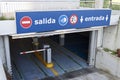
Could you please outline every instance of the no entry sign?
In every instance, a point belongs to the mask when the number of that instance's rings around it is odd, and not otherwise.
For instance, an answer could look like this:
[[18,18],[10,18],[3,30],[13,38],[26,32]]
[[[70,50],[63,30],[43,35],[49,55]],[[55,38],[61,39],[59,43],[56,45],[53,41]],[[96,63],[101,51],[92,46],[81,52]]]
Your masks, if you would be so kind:
[[25,17],[22,17],[20,21],[21,27],[25,28],[26,29],[31,27],[32,23],[32,19],[28,16],[23,16]]

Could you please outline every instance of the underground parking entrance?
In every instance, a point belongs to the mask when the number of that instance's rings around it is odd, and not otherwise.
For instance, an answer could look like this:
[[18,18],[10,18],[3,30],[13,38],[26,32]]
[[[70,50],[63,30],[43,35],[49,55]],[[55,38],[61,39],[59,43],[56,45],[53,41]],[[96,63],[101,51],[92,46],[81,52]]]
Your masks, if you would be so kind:
[[[12,37],[9,37],[10,45],[10,50],[11,56],[13,80],[38,80],[45,79],[49,80],[51,77],[54,78],[60,76],[65,75],[69,76],[70,73],[75,72],[77,73],[84,69],[89,68],[90,62],[90,55],[93,47],[91,49],[91,44],[94,46],[95,40],[93,40],[94,32],[96,31],[84,31],[86,32],[81,32],[65,34],[56,35],[44,37],[35,37],[12,39]],[[94,66],[94,65],[95,64],[91,65]],[[62,77],[61,78],[62,80]]]
[[[38,80],[45,79],[50,80],[51,76],[53,78],[57,76],[66,75],[70,76],[69,73],[76,72],[81,72],[78,70],[82,70],[91,66],[95,66],[95,57],[96,51],[98,30],[102,28],[99,26],[108,26],[110,21],[110,15],[111,11],[109,10],[61,10],[59,11],[41,11],[21,12],[16,12],[16,30],[15,34],[11,35],[10,40],[10,45],[11,57],[13,76],[13,80]],[[62,76],[60,80],[66,80]],[[10,62],[8,57],[7,62]],[[8,43],[6,40],[6,44]],[[8,65],[9,69],[10,65]],[[95,14],[91,14],[94,13],[95,11]]]
[[[92,10],[94,9],[90,10],[70,10],[46,11],[42,11],[16,12],[16,26],[15,31],[12,35],[11,33],[10,41],[10,45],[11,57],[13,76],[13,80],[38,80],[45,79],[50,80],[50,77],[54,77],[68,74],[74,72],[81,72],[78,70],[82,70],[88,67],[96,65],[95,64],[95,57],[96,51],[98,30],[103,26],[109,26],[110,20],[111,10],[101,10],[103,9],[97,10]],[[8,43],[8,39],[6,36],[5,40],[7,49],[9,44]],[[10,62],[9,56],[7,56],[7,62],[11,63]],[[10,64],[9,64],[8,65],[9,70],[11,66]],[[61,80],[65,80],[62,76],[61,78],[60,76]]]

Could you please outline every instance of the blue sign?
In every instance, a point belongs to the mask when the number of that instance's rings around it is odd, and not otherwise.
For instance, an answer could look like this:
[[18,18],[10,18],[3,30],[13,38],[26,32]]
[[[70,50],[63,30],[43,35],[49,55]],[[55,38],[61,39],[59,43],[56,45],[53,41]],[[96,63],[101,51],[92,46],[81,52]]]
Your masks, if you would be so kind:
[[23,33],[40,32],[45,32],[57,30],[69,29],[76,28],[87,28],[99,26],[109,26],[110,22],[111,10],[106,9],[108,10],[103,9],[105,10],[77,10],[55,11],[42,11],[26,12],[16,12],[16,20],[17,32],[18,34]]
[[65,26],[68,22],[68,17],[65,15],[61,15],[58,20],[58,21],[61,26]]

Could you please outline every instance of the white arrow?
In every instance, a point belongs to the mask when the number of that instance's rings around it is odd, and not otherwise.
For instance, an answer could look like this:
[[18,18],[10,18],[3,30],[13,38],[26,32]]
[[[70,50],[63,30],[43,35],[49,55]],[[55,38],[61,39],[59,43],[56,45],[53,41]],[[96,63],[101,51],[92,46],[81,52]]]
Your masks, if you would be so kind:
[[83,20],[83,16],[81,16],[80,21],[82,24]]
[[106,15],[106,22],[108,19],[108,15]]

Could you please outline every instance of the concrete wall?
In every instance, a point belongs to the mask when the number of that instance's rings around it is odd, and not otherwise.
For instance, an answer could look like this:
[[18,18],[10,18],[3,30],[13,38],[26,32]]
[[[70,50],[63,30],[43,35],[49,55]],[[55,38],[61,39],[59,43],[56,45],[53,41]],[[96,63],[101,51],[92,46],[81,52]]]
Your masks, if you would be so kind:
[[6,35],[15,34],[16,32],[16,27],[15,20],[2,20],[4,21],[0,21],[0,28],[1,26],[0,33],[0,37],[2,35]]
[[103,46],[104,48],[108,48],[112,50],[113,50],[117,49],[115,48],[116,40],[117,36],[116,38],[117,32],[116,33],[117,29],[117,25],[113,26],[112,26],[104,28],[103,42]]
[[116,49],[120,48],[120,20],[118,26],[118,27],[116,35],[116,40],[115,49]]
[[100,49],[99,47],[98,52],[96,56],[96,67],[105,71],[106,71],[111,74],[115,76],[120,77],[120,58],[116,56],[111,54],[110,52],[105,52],[102,48]]
[[113,50],[117,50],[115,49],[120,48],[120,41],[119,43],[120,39],[120,18],[119,20],[120,15],[113,15],[111,18],[111,26],[103,28],[103,45],[100,47],[104,47],[102,48],[98,47],[97,53],[96,56],[96,66],[95,64],[96,68],[97,68],[101,69],[110,73],[111,74],[116,75],[114,76],[120,77],[120,58],[118,57],[116,56],[118,55],[113,55],[109,52],[105,52],[103,49],[103,48],[107,48]]
[[103,34],[103,46],[104,48],[108,48],[112,50],[117,50],[115,49],[120,48],[120,41],[119,43],[120,39],[120,35],[119,37],[120,33],[120,24],[119,15],[115,15],[114,17],[111,17],[111,20],[114,20],[111,22],[111,26],[109,27],[105,27],[103,31],[104,31]]

